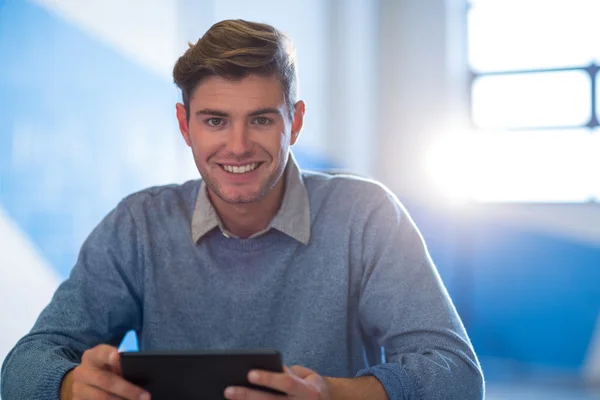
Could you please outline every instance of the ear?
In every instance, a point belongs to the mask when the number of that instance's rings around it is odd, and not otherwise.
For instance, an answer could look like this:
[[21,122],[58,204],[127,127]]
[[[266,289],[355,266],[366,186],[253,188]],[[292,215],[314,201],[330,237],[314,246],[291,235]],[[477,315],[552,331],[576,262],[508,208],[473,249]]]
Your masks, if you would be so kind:
[[191,147],[191,142],[189,132],[189,128],[187,114],[185,107],[182,103],[176,103],[176,115],[180,131],[187,145]]
[[290,144],[293,145],[295,144],[301,132],[305,110],[305,103],[302,101],[298,101],[294,107],[294,119],[292,125],[291,140]]

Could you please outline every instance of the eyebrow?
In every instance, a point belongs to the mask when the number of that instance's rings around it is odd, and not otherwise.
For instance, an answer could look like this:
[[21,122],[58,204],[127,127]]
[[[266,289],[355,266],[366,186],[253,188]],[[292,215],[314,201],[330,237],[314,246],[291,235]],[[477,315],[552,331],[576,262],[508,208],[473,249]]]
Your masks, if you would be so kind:
[[[208,115],[220,117],[229,117],[230,115],[229,113],[217,110],[209,109],[202,109],[195,113],[196,116],[203,115]],[[267,114],[274,114],[281,115],[280,109],[274,108],[262,108],[253,111],[247,115],[250,116],[257,116]]]
[[223,117],[227,117],[230,115],[227,113],[222,111],[207,109],[203,109],[198,111],[194,114],[197,116],[202,115],[209,115]]
[[248,115],[250,116],[255,116],[267,114],[274,114],[281,115],[281,113],[279,109],[273,108],[264,108],[253,111]]

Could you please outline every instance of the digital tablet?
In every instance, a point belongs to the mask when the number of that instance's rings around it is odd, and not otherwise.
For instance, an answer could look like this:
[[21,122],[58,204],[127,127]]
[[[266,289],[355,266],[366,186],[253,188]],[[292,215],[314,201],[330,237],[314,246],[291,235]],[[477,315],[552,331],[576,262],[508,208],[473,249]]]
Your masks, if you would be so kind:
[[124,379],[148,391],[151,395],[153,400],[185,400],[189,399],[224,400],[224,390],[230,386],[243,386],[278,394],[282,393],[250,384],[247,378],[248,372],[253,369],[282,372],[283,366],[281,354],[275,350],[220,350],[185,352],[121,352],[121,368]]

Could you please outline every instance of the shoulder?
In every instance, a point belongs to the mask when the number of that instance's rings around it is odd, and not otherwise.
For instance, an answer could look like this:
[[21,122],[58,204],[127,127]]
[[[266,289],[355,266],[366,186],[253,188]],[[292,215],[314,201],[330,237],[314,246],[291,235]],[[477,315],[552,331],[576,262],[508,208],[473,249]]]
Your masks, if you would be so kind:
[[133,193],[124,198],[117,207],[128,209],[135,213],[137,211],[159,210],[172,211],[179,209],[183,211],[190,212],[193,210],[199,189],[201,184],[201,179],[191,180],[181,184],[173,184],[150,187]]
[[348,205],[357,205],[368,208],[377,206],[386,203],[400,205],[398,198],[392,193],[390,189],[380,182],[370,178],[348,173],[342,171],[338,172],[328,173],[309,171],[302,171],[302,177],[311,202],[336,202],[339,206]]

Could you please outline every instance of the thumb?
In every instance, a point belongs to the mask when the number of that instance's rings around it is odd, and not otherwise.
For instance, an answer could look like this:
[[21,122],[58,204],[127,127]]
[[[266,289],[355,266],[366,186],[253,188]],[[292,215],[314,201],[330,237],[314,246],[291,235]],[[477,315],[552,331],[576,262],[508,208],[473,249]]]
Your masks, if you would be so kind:
[[84,352],[82,359],[82,364],[88,364],[94,368],[106,370],[120,374],[120,359],[118,351],[115,347],[104,345],[100,345]]

